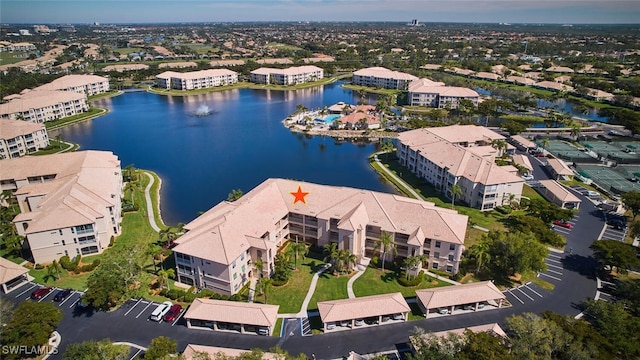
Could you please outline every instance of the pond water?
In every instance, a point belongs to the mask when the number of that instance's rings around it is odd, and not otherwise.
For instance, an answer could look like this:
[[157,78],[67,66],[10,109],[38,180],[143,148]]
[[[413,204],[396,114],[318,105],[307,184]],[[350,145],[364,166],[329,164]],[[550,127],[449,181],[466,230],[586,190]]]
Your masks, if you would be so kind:
[[[95,106],[110,109],[108,114],[94,120],[66,127],[59,132],[63,139],[80,144],[81,149],[111,150],[121,159],[122,168],[132,163],[137,168],[154,170],[162,178],[161,209],[163,218],[168,225],[189,221],[197,217],[199,211],[205,211],[226,198],[233,188],[247,192],[268,178],[277,177],[334,185],[354,187],[386,192],[396,192],[369,165],[368,156],[375,151],[376,143],[337,141],[329,137],[314,137],[292,133],[280,123],[301,104],[310,109],[339,102],[358,103],[360,96],[335,84],[294,91],[281,91],[238,89],[186,97],[163,96],[145,92],[134,92],[98,101]],[[200,111],[206,106],[210,113],[206,116]],[[369,103],[375,103],[375,98],[368,98]]]

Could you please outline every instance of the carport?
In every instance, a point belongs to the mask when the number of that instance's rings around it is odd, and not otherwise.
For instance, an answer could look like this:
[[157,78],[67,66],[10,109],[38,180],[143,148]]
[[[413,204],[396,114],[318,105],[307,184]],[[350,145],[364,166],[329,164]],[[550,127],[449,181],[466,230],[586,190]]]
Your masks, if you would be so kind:
[[519,166],[527,170],[527,174],[532,174],[533,172],[533,167],[529,159],[526,155],[516,154],[512,156],[513,162],[514,164]]
[[[356,320],[363,320],[367,319],[379,325],[401,321],[406,321],[410,308],[401,293],[399,293],[385,294],[347,299],[319,302],[317,304],[324,330],[327,331],[327,324],[337,324],[346,322],[351,329],[356,325]],[[398,314],[402,314],[401,318]]]
[[443,309],[447,309],[447,314],[452,314],[456,311],[461,311],[460,307],[469,306],[472,310],[476,311],[485,306],[491,306],[497,308],[501,308],[506,297],[491,281],[473,283],[429,289],[417,290],[416,293],[418,303],[428,319],[430,313]]
[[534,150],[538,147],[535,142],[531,141],[532,140],[527,139],[520,135],[512,135],[509,139],[511,143],[517,147],[518,148],[525,151]]
[[574,174],[573,170],[563,161],[559,159],[555,158],[551,158],[547,160],[547,167],[551,173],[555,180],[561,180],[564,178],[569,180],[573,178]]
[[270,305],[229,301],[205,299],[195,299],[184,315],[188,328],[199,328],[217,331],[222,330],[234,330],[242,333],[246,333],[250,332],[259,333],[261,329],[266,329],[268,334],[272,334],[277,318],[279,305]]
[[4,258],[0,258],[0,283],[2,286],[2,291],[6,294],[10,292],[24,283],[28,281],[28,275],[29,270],[22,266],[14,263]]
[[568,189],[564,188],[561,184],[554,180],[540,180],[539,183],[543,186],[539,189],[542,195],[549,201],[557,205],[562,208],[571,209],[578,209],[580,205],[581,201],[578,197],[571,193]]

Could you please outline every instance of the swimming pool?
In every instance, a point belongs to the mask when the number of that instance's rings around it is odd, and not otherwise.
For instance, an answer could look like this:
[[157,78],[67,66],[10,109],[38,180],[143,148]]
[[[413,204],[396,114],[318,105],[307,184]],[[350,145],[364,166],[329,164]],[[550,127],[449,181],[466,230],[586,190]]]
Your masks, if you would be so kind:
[[333,115],[328,115],[324,117],[324,122],[327,124],[331,124],[336,120],[342,117],[340,116],[342,115],[335,114],[331,114]]

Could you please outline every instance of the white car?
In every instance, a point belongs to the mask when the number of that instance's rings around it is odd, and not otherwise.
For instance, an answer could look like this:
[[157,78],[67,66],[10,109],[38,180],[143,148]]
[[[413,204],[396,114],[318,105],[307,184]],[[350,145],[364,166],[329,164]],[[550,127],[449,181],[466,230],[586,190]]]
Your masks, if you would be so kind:
[[439,310],[438,308],[438,313],[444,315],[448,314],[449,312],[450,311],[446,308],[440,308]]
[[358,319],[356,320],[355,321],[355,326],[363,326],[365,323],[366,322],[362,319]]
[[153,321],[160,322],[166,314],[171,308],[173,304],[169,301],[166,301],[161,304],[158,305],[154,310],[150,316],[149,319]]
[[523,175],[522,178],[526,181],[534,180],[534,176],[529,174],[525,175]]

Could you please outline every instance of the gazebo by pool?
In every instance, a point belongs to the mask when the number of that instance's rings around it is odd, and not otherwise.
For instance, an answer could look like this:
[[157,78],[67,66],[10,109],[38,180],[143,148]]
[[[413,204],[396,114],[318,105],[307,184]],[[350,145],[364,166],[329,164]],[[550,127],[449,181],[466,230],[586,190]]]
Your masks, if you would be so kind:
[[276,323],[279,306],[254,303],[250,303],[205,299],[195,299],[184,315],[188,328],[198,328],[219,331],[236,331],[242,333],[256,333],[262,335],[271,335],[274,329]]
[[416,294],[418,303],[428,319],[430,314],[453,314],[458,311],[476,311],[486,307],[501,308],[507,297],[490,281],[479,282],[431,289],[416,290]]
[[29,271],[28,269],[18,264],[16,264],[4,258],[0,258],[0,283],[2,287],[2,291],[6,294],[10,292],[29,280],[27,275]]

